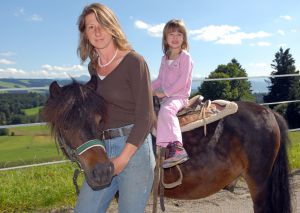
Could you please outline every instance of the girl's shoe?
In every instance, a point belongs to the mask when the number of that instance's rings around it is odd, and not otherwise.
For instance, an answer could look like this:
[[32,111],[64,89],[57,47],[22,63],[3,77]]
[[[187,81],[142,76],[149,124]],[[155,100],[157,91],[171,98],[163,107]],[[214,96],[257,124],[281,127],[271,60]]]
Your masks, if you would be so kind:
[[170,143],[166,148],[166,158],[163,163],[162,166],[164,168],[169,168],[181,163],[182,163],[188,160],[189,158],[186,151],[185,150],[181,143],[177,141]]

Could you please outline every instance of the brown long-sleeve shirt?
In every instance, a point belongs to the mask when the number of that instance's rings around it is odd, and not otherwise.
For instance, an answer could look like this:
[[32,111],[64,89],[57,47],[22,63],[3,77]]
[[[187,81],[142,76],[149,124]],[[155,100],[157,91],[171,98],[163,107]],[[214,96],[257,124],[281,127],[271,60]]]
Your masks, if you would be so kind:
[[[149,133],[153,123],[154,115],[150,77],[148,67],[143,57],[131,50],[123,59],[115,69],[102,80],[98,77],[97,93],[105,99],[107,103],[107,120],[101,124],[101,129],[104,130],[111,128],[116,128],[131,124],[135,124],[134,125],[128,138],[127,143],[130,143],[138,147],[142,144],[144,140]],[[95,70],[89,70],[91,75],[97,75]]]

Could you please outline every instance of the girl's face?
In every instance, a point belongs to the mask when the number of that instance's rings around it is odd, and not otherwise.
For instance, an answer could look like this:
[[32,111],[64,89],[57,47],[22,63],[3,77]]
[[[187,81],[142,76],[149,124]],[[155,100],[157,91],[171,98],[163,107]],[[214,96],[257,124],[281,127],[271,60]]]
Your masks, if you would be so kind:
[[85,17],[85,22],[86,28],[85,30],[87,38],[92,45],[97,49],[103,49],[107,47],[112,41],[112,35],[98,22],[94,13],[91,13]]
[[183,43],[184,39],[184,35],[181,32],[177,31],[173,31],[168,33],[167,34],[166,39],[168,46],[169,44],[169,49],[173,50],[177,49],[181,49],[181,47]]

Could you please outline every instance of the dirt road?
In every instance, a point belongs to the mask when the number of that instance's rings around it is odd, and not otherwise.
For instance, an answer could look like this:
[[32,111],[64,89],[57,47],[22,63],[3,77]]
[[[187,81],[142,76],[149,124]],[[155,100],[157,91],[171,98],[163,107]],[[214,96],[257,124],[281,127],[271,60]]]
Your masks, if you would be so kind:
[[[237,186],[235,189],[234,193],[225,190],[221,190],[221,191],[213,195],[206,198],[201,199],[192,201],[182,201],[167,199],[165,199],[165,205],[166,209],[165,213],[253,213],[252,203],[248,189],[245,183],[241,180],[242,181],[238,181]],[[291,183],[293,202],[293,213],[300,213],[300,169],[299,171],[295,171],[291,177]],[[110,207],[108,213],[117,213],[117,206],[114,202]],[[151,198],[147,207],[146,213],[152,212],[152,198]],[[161,213],[162,212],[158,203],[158,212]]]

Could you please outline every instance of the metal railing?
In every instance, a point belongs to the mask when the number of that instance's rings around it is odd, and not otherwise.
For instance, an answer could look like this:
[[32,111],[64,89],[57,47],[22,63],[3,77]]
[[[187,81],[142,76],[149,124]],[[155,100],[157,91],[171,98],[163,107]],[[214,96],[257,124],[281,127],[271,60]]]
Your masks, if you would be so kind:
[[[291,77],[296,76],[300,77],[300,74],[288,74],[286,75],[278,75],[258,76],[241,77],[227,78],[222,78],[209,79],[207,78],[203,79],[199,79],[195,80],[204,81],[214,81],[235,80],[244,80],[254,78],[270,78]],[[26,165],[13,167],[4,168],[0,168],[0,171],[4,171],[11,170],[26,168],[32,167],[49,165],[70,162],[72,162],[68,160],[64,160],[60,161],[56,161],[43,163]],[[14,91],[33,90],[45,90],[49,88],[47,87],[32,87],[28,88],[1,88],[0,91]],[[10,128],[22,126],[29,126],[46,125],[46,123],[42,122],[40,123],[32,123],[24,124],[4,125],[0,126],[0,129],[6,128]],[[260,103],[260,105],[270,105],[287,103],[300,102],[300,100],[292,100],[290,101],[271,102],[269,103]],[[289,132],[293,132],[298,131],[300,130],[300,128],[296,128],[298,129],[289,129]]]

